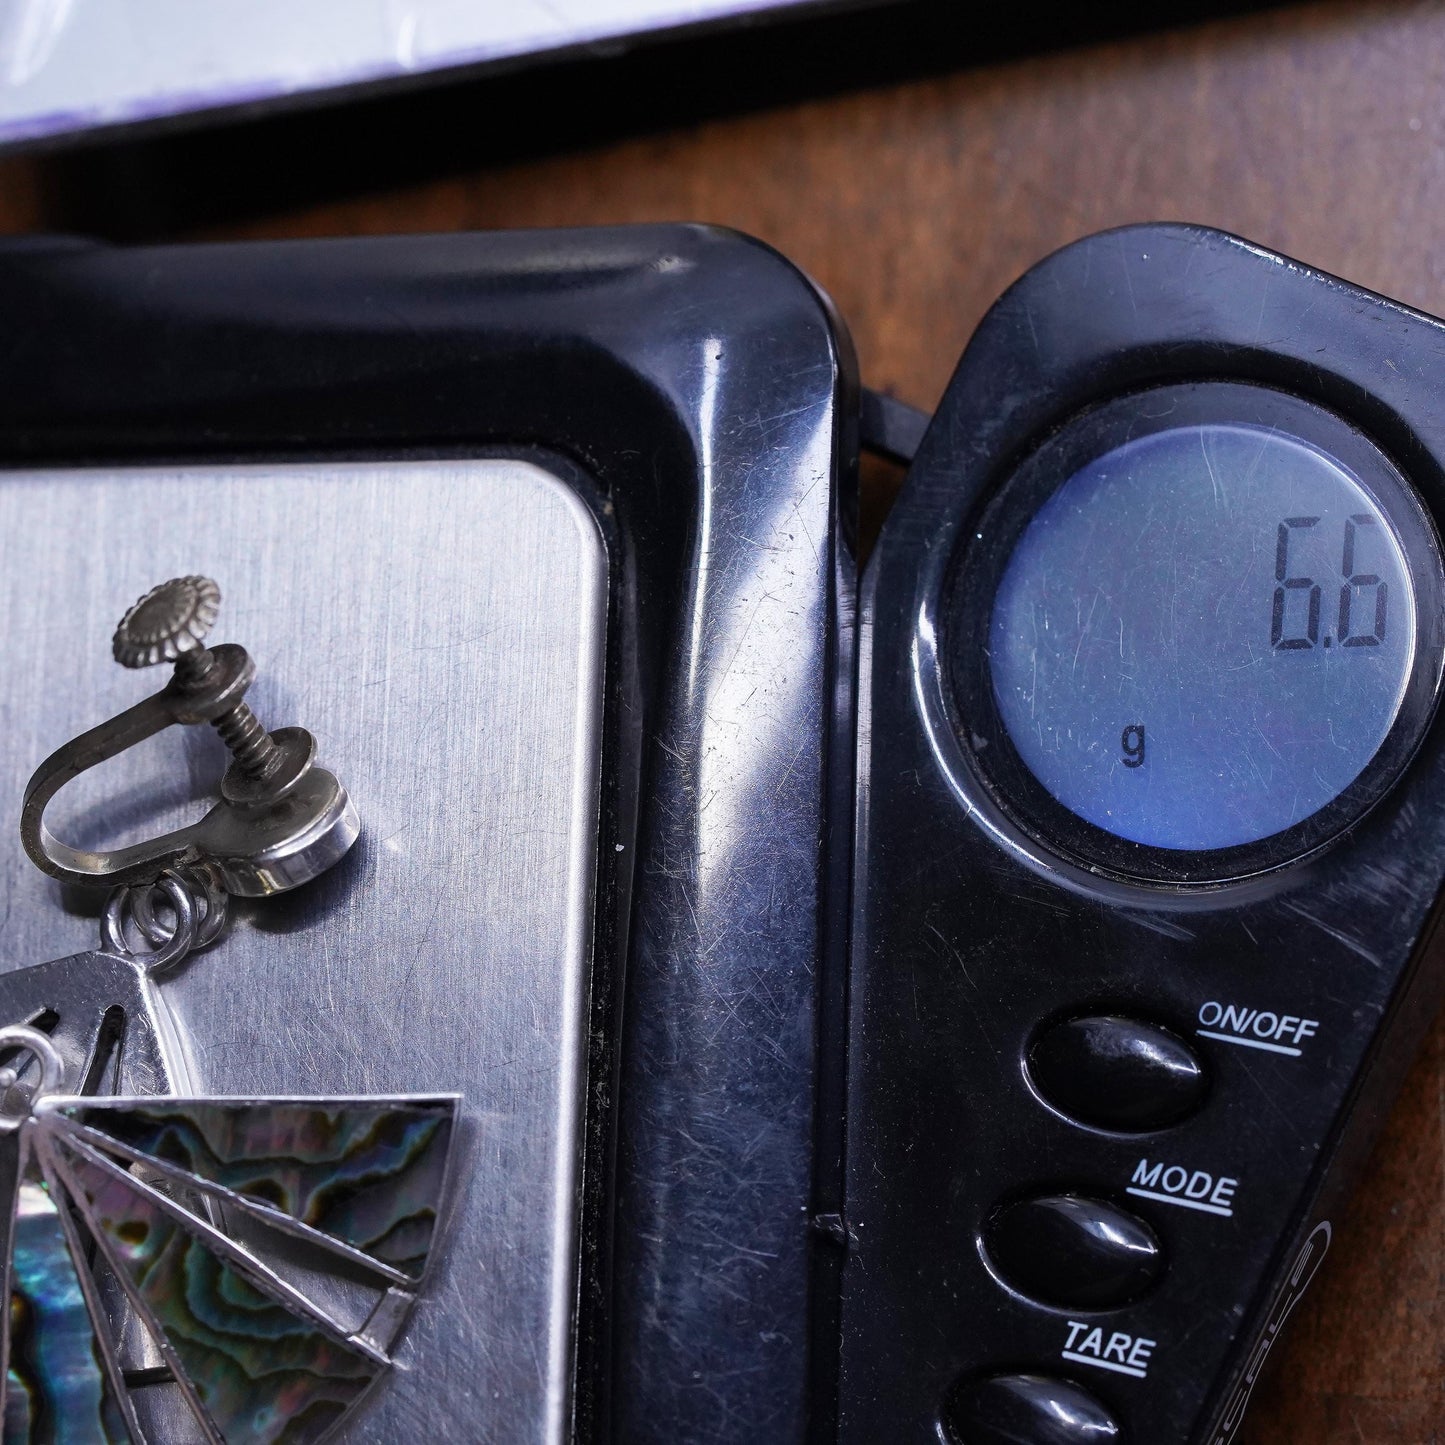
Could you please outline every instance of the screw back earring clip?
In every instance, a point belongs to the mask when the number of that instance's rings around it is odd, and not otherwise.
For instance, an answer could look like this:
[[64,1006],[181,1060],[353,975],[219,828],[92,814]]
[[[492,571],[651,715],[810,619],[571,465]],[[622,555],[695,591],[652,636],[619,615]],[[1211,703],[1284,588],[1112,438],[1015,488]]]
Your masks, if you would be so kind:
[[[220,589],[207,577],[177,577],[147,593],[125,614],[112,640],[115,660],[130,669],[170,662],[175,671],[161,691],[65,744],[40,765],[27,787],[21,816],[21,839],[30,858],[47,874],[70,883],[111,886],[152,882],[166,870],[209,866],[229,894],[261,897],[301,885],[328,869],[346,853],[359,835],[359,820],[345,788],[333,774],[315,765],[315,738],[304,728],[288,727],[269,734],[243,699],[256,674],[246,649],[236,644],[204,645],[219,610]],[[112,852],[81,850],[59,841],[44,824],[44,811],[55,794],[74,778],[174,724],[193,725],[209,722],[230,750],[234,760],[220,783],[221,801],[194,825]]]

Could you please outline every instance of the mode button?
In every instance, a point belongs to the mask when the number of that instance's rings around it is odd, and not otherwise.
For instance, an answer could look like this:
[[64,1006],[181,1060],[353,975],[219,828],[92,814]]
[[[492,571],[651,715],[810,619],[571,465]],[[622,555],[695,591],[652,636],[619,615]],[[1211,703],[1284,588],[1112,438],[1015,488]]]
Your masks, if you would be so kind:
[[1163,1273],[1165,1258],[1159,1239],[1143,1220],[1105,1201],[1070,1193],[1023,1198],[997,1211],[985,1229],[984,1244],[991,1263],[1010,1284],[1036,1300],[1059,1307],[1086,1309],[1112,1309],[1130,1302],[1151,1289]]

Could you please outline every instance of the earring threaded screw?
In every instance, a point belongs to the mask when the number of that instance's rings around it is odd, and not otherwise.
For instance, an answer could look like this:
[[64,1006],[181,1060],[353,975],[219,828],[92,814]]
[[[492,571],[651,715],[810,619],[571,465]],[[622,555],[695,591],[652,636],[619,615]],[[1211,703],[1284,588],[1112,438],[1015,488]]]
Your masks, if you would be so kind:
[[[130,608],[117,629],[113,643],[114,657],[125,666],[136,669],[165,661],[173,662],[175,683],[190,692],[199,688],[212,673],[216,661],[204,642],[216,618],[221,598],[219,586],[210,578],[192,576],[173,579],[149,591]],[[211,723],[232,754],[241,777],[259,784],[281,765],[282,750],[248,705],[242,701]]]

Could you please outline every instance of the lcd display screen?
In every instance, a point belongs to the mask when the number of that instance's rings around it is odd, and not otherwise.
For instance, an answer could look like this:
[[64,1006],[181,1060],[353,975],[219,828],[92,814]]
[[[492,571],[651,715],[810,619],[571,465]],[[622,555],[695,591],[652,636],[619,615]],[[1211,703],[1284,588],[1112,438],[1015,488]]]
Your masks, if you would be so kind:
[[1041,785],[1076,816],[1121,838],[1165,849],[1211,850],[1251,843],[1289,829],[1336,799],[1368,765],[1391,730],[1412,672],[1416,643],[1416,600],[1404,551],[1387,514],[1356,475],[1321,449],[1273,429],[1248,424],[1206,423],[1153,432],[1102,454],[1069,477],[1038,510],[1013,549],[996,594],[989,630],[989,662],[997,705],[1013,746]]

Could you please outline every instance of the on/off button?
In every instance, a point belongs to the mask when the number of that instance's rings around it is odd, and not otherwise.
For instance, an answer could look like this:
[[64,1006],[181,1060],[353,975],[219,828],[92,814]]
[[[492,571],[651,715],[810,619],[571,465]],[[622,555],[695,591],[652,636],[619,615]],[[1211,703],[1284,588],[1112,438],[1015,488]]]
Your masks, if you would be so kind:
[[1199,1110],[1208,1092],[1208,1082],[1202,1063],[1191,1046],[1168,1029],[1119,1015],[1094,1015],[1071,1019],[1050,1027],[1038,1036],[1028,1052],[1028,1073],[1039,1094],[1061,1112],[1085,1124],[1120,1132],[1148,1132],[1175,1125]]

